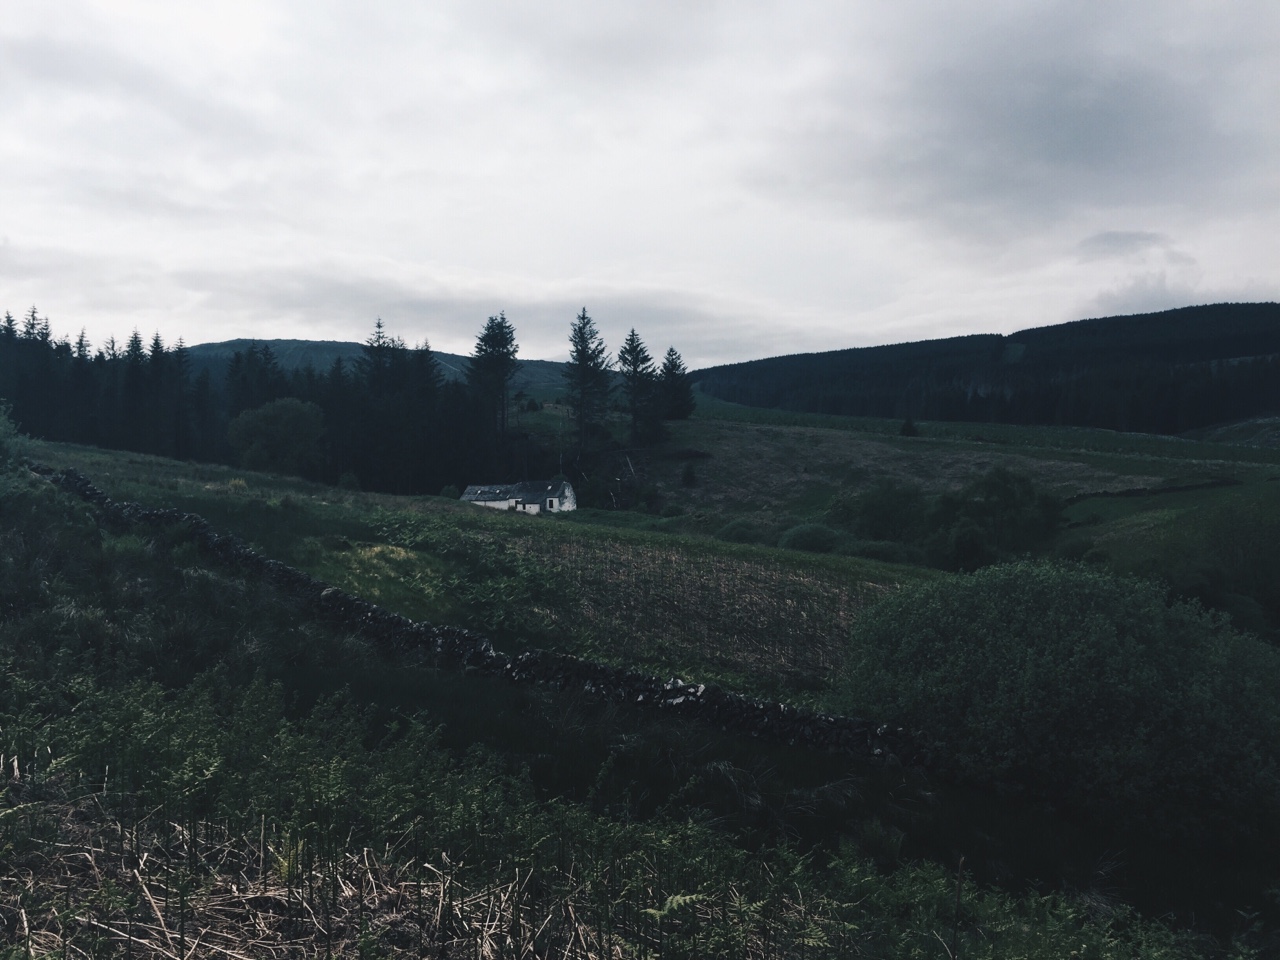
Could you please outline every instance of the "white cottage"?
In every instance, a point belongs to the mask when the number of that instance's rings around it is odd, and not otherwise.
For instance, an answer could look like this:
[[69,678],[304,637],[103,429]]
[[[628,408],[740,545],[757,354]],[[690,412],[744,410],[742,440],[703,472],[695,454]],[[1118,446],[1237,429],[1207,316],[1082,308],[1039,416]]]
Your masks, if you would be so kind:
[[576,509],[576,496],[572,487],[567,481],[528,481],[514,484],[480,485],[468,486],[461,496],[461,500],[492,508],[535,514],[542,512],[564,512]]

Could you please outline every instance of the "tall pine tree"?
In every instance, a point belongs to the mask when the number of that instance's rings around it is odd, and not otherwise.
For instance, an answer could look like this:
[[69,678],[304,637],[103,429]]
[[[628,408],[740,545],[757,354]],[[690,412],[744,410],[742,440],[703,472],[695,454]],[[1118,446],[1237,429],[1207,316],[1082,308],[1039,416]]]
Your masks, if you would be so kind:
[[585,307],[571,325],[570,342],[570,356],[564,374],[570,408],[578,426],[580,451],[585,451],[591,432],[602,423],[611,388],[610,375],[612,364],[604,343]]
[[490,316],[478,337],[467,371],[467,380],[477,399],[489,413],[499,442],[505,442],[507,432],[510,386],[518,369],[517,353],[518,348],[513,327],[502,312],[496,316]]
[[669,347],[664,359],[659,375],[658,389],[663,419],[670,420],[688,419],[694,411],[696,404],[687,371],[678,352],[673,347]]
[[637,443],[654,437],[659,421],[655,407],[657,376],[655,366],[643,342],[633,327],[618,352],[618,369],[622,379],[622,387],[630,419],[631,441]]

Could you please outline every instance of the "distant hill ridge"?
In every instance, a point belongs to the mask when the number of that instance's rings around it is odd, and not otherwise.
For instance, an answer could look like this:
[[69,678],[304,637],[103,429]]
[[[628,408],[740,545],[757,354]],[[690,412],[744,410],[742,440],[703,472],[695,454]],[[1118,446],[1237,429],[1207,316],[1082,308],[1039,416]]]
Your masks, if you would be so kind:
[[831,414],[1080,426],[1170,434],[1280,412],[1280,303],[1201,305],[1133,316],[1088,319],[1001,335],[989,334],[771,358],[693,371],[692,377],[708,395],[747,405]]

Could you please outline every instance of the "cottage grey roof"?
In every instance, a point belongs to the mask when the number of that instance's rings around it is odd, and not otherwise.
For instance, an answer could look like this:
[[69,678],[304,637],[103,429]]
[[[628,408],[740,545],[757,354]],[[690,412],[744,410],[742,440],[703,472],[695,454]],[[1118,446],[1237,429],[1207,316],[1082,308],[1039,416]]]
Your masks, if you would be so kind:
[[466,488],[461,497],[463,501],[480,502],[503,501],[513,499],[513,493],[514,485],[473,485]]
[[511,484],[493,484],[468,486],[460,498],[465,501],[478,502],[508,501],[513,500],[520,502],[541,501],[551,498],[564,499],[569,484],[564,481],[527,481]]

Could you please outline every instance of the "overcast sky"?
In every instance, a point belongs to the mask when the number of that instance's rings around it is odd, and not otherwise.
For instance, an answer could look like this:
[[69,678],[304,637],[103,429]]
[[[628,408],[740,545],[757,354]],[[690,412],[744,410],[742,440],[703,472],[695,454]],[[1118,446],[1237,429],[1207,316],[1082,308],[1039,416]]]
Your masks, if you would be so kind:
[[656,355],[675,344],[689,366],[976,332],[1003,332],[1087,317],[1211,302],[1280,299],[1280,10],[1275,0],[1071,0],[695,2],[345,0],[106,0],[0,0],[0,307],[19,315],[34,303],[60,336],[85,329],[94,344],[137,330],[190,344],[242,337],[365,340],[379,316],[393,335],[468,354],[486,317],[504,309],[526,358],[564,359],[571,319],[585,305],[613,351],[633,325]]

